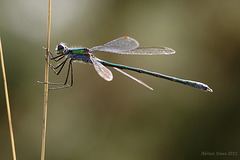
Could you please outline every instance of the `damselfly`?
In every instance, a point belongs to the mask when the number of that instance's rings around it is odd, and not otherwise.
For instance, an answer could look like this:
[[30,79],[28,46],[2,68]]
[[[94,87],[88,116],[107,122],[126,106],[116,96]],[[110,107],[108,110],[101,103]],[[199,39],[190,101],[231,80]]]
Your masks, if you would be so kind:
[[[54,57],[50,51],[48,51],[48,55],[51,60],[55,60],[57,62],[63,59],[65,59],[56,66],[49,64],[50,68],[53,70],[56,75],[59,75],[68,60],[69,60],[67,74],[66,78],[64,83],[53,83],[49,82],[48,84],[57,85],[62,85],[56,88],[50,88],[53,89],[59,89],[71,87],[73,84],[73,71],[72,62],[76,61],[80,61],[88,63],[93,65],[95,69],[100,76],[107,81],[111,81],[113,78],[112,72],[105,66],[111,67],[146,87],[152,90],[154,90],[143,82],[123,71],[124,69],[146,74],[160,78],[163,78],[169,80],[187,85],[193,87],[201,89],[205,91],[213,92],[214,91],[205,84],[199,82],[181,79],[154,72],[149,71],[142,69],[135,68],[123,65],[111,63],[100,59],[94,56],[92,53],[97,52],[107,52],[119,54],[136,55],[170,55],[176,53],[173,49],[166,47],[139,47],[139,43],[135,39],[125,36],[111,41],[103,45],[97,46],[90,48],[68,48],[65,44],[61,43],[56,47],[56,53],[59,55]],[[70,84],[68,84],[69,73],[70,75]],[[58,67],[60,69],[57,71]]]

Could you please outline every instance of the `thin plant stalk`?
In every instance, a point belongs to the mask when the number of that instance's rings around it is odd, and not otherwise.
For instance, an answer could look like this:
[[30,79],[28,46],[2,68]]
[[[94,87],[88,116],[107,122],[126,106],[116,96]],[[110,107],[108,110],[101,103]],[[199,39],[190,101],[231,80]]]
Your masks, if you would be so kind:
[[48,94],[49,88],[48,90],[49,68],[49,58],[48,53],[50,46],[50,35],[51,17],[51,0],[49,0],[48,5],[48,11],[47,28],[47,45],[46,54],[47,62],[45,64],[45,76],[44,93],[44,103],[43,118],[43,122],[42,139],[41,157],[41,160],[44,160],[45,158],[45,154],[46,138],[46,134],[47,118],[47,114],[48,98]]
[[16,160],[16,155],[15,146],[14,137],[12,123],[11,113],[9,99],[7,84],[6,75],[4,61],[2,48],[1,37],[0,40],[0,49],[1,59],[2,69],[3,77],[5,92],[6,103],[8,115],[9,127],[10,131],[11,143],[12,148],[13,160]]

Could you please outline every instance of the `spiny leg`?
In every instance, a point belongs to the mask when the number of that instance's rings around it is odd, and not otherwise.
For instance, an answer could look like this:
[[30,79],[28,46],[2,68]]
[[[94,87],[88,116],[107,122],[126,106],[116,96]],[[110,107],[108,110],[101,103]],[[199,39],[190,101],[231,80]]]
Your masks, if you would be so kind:
[[[55,61],[56,62],[57,62],[66,56],[64,55],[58,55],[60,56],[52,57],[49,56],[50,59]],[[45,59],[47,60],[46,56]]]
[[[49,90],[60,89],[71,87],[73,84],[73,76],[72,61],[70,60],[68,69],[67,76],[65,82],[66,83],[56,83],[48,82],[44,82],[36,81],[39,83],[53,85],[63,85],[62,87],[54,88],[49,88]],[[45,59],[49,66],[54,72],[57,75],[59,75],[63,68],[65,64],[68,59],[69,58],[67,58],[56,66],[51,65],[53,64],[48,63],[46,56],[45,55]],[[54,57],[50,51],[45,48],[43,48],[47,50],[48,55],[51,60],[55,60],[57,62],[63,58],[65,57],[65,55],[61,55]],[[71,68],[71,81],[70,85],[66,85],[67,83],[70,70]],[[58,71],[55,70],[60,67],[61,66],[60,70]]]
[[[62,87],[54,88],[49,88],[52,89],[59,89],[71,87],[73,84],[73,76],[72,65],[72,61],[70,60],[68,69],[66,78],[64,83],[58,83],[46,82],[42,82],[38,81],[36,82],[45,84],[54,85],[62,85]],[[62,66],[58,72],[56,72],[52,67],[52,69],[54,72],[55,73],[58,75],[57,73],[60,72],[60,71],[63,67],[66,62],[67,59],[65,60],[57,66],[54,68],[57,68],[62,65]],[[68,77],[69,75],[71,69],[71,84],[66,86],[68,79]],[[49,67],[51,65],[50,63]]]
[[[68,59],[67,57],[66,59],[57,65],[56,67],[46,61],[47,62],[49,66],[53,71],[56,75],[59,75],[63,68],[66,63],[66,62]],[[42,82],[38,81],[36,82],[45,84],[56,85],[65,85],[65,83],[58,83],[46,82]],[[60,67],[61,66],[60,70],[58,71],[54,70]],[[69,68],[68,71],[69,73]]]
[[[54,90],[68,88],[73,86],[73,73],[72,62],[70,59],[69,64],[69,65],[67,73],[66,79],[64,84],[56,83],[49,83],[47,84],[59,85],[63,85],[60,87],[54,88],[50,88],[50,90]],[[69,74],[71,71],[71,80],[70,85],[66,85],[68,81]]]
[[[46,49],[48,48],[44,48],[47,52],[49,57],[51,60],[55,60],[57,62],[63,58],[66,56],[64,54],[60,55],[54,57],[52,53],[50,53],[52,52]],[[47,60],[46,56],[45,59]]]
[[[51,64],[47,62],[48,63],[50,68],[53,70],[56,75],[59,75],[63,68],[65,64],[68,59],[67,57],[66,59],[57,65],[56,67]],[[56,69],[60,67],[60,66],[62,67],[58,70],[60,71],[56,71]]]
[[[59,75],[63,68],[65,64],[68,59],[69,58],[67,58],[56,66],[56,67],[51,64],[47,61],[47,60],[45,56],[46,62],[56,75]],[[63,83],[58,83],[44,82],[38,81],[36,82],[44,84],[59,85],[63,85]],[[60,70],[58,71],[55,70],[60,67],[61,66]],[[65,56],[61,57],[59,58],[61,59]],[[59,57],[58,55],[57,57]]]

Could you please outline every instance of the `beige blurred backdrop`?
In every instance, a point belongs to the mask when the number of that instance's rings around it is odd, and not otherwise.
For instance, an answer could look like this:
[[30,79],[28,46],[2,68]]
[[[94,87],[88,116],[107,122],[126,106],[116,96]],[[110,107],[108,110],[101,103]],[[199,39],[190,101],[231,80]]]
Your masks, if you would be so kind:
[[[200,1],[192,0],[101,0],[52,0],[51,50],[54,51],[56,45],[61,42],[65,42],[69,46],[78,46],[91,47],[105,43],[121,36],[129,36],[138,40],[141,46],[166,46],[175,49],[177,54],[168,56],[135,56],[119,55],[108,53],[96,53],[95,56],[110,62],[123,64],[178,77],[202,82],[208,84],[215,92],[207,93],[200,90],[165,80],[136,73],[128,72],[153,87],[154,91],[149,90],[112,69],[114,77],[112,82],[105,81],[97,74],[92,65],[74,63],[74,86],[69,89],[50,91],[48,113],[47,128],[46,159],[69,160],[81,159],[88,160],[160,160],[225,159],[240,159],[240,111],[239,99],[240,19],[240,0],[204,0]],[[17,154],[19,160],[29,160],[40,159],[43,106],[43,85],[36,82],[44,80],[44,57],[45,51],[41,48],[46,46],[47,10],[48,1],[32,0],[0,0],[0,34],[2,42],[6,68]],[[0,71],[0,160],[6,160],[11,159],[11,149],[2,76]],[[58,77],[50,71],[50,82],[61,82],[65,81],[66,69]],[[219,153],[238,152],[237,156],[224,155],[220,156],[201,155],[205,153]]]

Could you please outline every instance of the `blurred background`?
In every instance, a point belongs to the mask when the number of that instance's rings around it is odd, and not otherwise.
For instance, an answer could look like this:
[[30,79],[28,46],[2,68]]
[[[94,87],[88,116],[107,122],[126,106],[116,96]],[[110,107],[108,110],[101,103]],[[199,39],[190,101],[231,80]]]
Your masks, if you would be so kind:
[[[46,159],[52,159],[63,160],[67,159],[102,160],[167,160],[230,159],[239,159],[240,150],[240,108],[239,99],[240,19],[240,0],[224,0],[220,1],[208,0],[197,1],[187,0],[147,0],[52,0],[51,48],[53,52],[57,43],[64,42],[69,46],[78,46],[91,47],[102,44],[122,36],[129,36],[138,40],[141,46],[166,46],[175,49],[177,54],[168,56],[135,56],[119,55],[108,53],[96,53],[95,56],[108,61],[145,69],[181,78],[199,81],[208,84],[215,92],[210,93],[162,79],[136,73],[127,72],[152,86],[155,91],[151,91],[112,69],[114,80],[110,82],[105,81],[97,74],[92,65],[74,63],[74,86],[69,89],[50,91],[48,109],[46,155]],[[47,22],[47,13],[48,1],[32,0],[22,0],[16,1],[0,0],[0,34],[2,41],[12,114],[17,154],[17,160],[27,160],[40,159],[43,107],[43,85],[36,82],[44,81],[45,51],[41,48],[46,46]],[[0,160],[12,159],[9,131],[2,76],[0,71]],[[50,82],[64,82],[66,74],[66,68],[58,77],[50,71]],[[218,152],[222,153],[237,152],[237,156],[215,156],[205,155]]]

